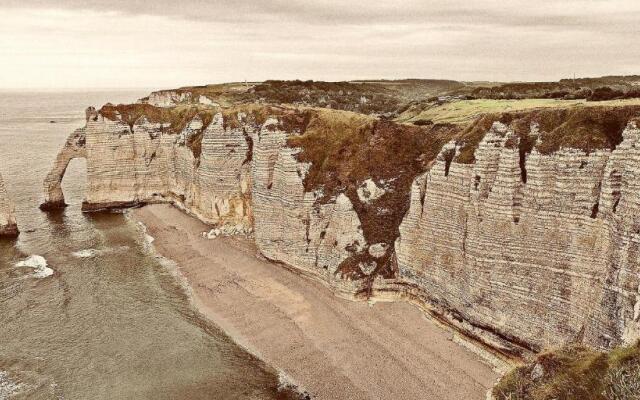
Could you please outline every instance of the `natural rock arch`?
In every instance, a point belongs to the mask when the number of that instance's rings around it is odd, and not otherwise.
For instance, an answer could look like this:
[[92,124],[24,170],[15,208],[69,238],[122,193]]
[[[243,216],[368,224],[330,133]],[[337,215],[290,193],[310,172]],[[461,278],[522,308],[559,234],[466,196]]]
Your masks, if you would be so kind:
[[[40,206],[40,210],[47,211],[66,207],[64,196],[61,185],[64,175],[71,160],[78,158],[87,158],[85,128],[80,128],[73,132],[67,139],[63,148],[58,154],[52,168],[46,177],[44,183],[44,201]],[[95,115],[95,110],[91,106],[86,112],[87,120]]]

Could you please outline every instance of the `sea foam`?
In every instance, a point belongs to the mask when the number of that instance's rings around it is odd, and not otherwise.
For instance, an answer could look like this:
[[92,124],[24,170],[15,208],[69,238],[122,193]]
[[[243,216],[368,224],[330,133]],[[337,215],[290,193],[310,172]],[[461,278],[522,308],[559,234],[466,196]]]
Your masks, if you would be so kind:
[[15,266],[18,267],[25,267],[34,269],[33,277],[40,278],[45,278],[52,275],[54,273],[53,269],[49,268],[46,260],[44,257],[37,255],[32,255],[26,259],[17,263]]
[[76,251],[71,253],[72,256],[78,258],[91,258],[107,254],[125,252],[129,250],[129,246],[117,246],[119,247],[114,247],[103,249],[93,249],[93,248]]
[[6,371],[0,371],[0,399],[6,399],[18,393],[23,386],[21,383],[17,383],[11,380],[8,375]]
[[72,253],[72,256],[79,258],[88,258],[95,257],[98,253],[99,252],[95,249],[83,249],[85,250],[80,250]]

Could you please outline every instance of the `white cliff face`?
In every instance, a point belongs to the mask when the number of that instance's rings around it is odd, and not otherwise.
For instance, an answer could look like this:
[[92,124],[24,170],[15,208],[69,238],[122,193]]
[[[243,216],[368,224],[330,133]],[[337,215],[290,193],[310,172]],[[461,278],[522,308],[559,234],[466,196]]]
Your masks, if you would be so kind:
[[640,241],[638,197],[640,149],[636,149],[640,134],[635,125],[629,125],[624,133],[624,141],[613,151],[597,151],[588,155],[580,151],[566,149],[550,155],[543,155],[534,150],[526,159],[526,184],[521,173],[518,150],[504,144],[515,135],[504,126],[496,124],[484,138],[475,154],[476,163],[468,165],[452,163],[446,173],[446,162],[441,156],[429,171],[413,183],[410,209],[401,226],[397,249],[400,280],[418,288],[419,296],[453,324],[482,336],[484,340],[507,351],[536,351],[570,342],[581,342],[601,349],[636,339],[640,332],[638,313],[640,270],[638,262],[638,245]]
[[197,103],[208,106],[218,106],[218,104],[205,95],[197,95],[190,91],[163,90],[163,91],[152,92],[148,98],[141,100],[141,102],[162,108],[171,107],[181,104],[190,103],[197,104]]
[[[352,282],[342,279],[336,272],[340,264],[348,257],[362,250],[366,243],[360,225],[360,221],[349,199],[343,193],[327,204],[316,204],[320,193],[304,192],[303,180],[308,170],[308,165],[297,162],[294,156],[299,150],[285,146],[287,133],[275,129],[263,129],[254,139],[254,148],[252,204],[255,221],[255,239],[260,250],[267,258],[288,264],[324,281],[340,291],[353,293],[362,289],[361,282]],[[265,123],[265,128],[277,121],[271,120]]]
[[13,204],[9,198],[2,176],[0,174],[0,237],[16,237],[19,233],[14,213],[14,208]]
[[[567,148],[545,156],[534,149],[523,161],[518,148],[520,138],[499,122],[486,134],[475,152],[475,164],[462,164],[455,162],[456,142],[446,144],[428,171],[415,179],[408,200],[410,204],[395,243],[368,243],[362,228],[363,217],[356,211],[387,195],[387,183],[363,179],[353,197],[339,191],[328,199],[321,187],[306,192],[304,183],[312,165],[298,161],[301,149],[289,147],[287,138],[302,132],[284,130],[282,121],[273,116],[258,126],[237,113],[238,124],[230,124],[218,113],[206,125],[200,117],[193,118],[180,132],[171,131],[168,123],[151,122],[143,116],[130,126],[119,117],[111,120],[89,109],[86,127],[71,134],[44,186],[51,206],[65,203],[59,184],[69,159],[80,156],[87,157],[88,183],[85,210],[159,202],[172,202],[206,222],[244,232],[253,231],[257,247],[263,255],[321,281],[345,296],[411,298],[451,325],[507,354],[525,356],[548,347],[576,341],[604,349],[640,337],[640,272],[637,259],[640,230],[640,149],[640,131],[631,123],[624,133],[624,140],[614,151],[600,150],[588,154]],[[389,262],[391,274],[377,275],[377,262]]]
[[[208,222],[222,224],[241,224],[246,227],[252,226],[250,202],[250,166],[251,144],[249,134],[240,129],[224,129],[222,114],[217,114],[211,123],[202,131],[201,154],[197,160],[191,149],[185,146],[177,146],[169,140],[166,146],[168,150],[169,194],[180,201],[186,208]],[[194,130],[190,123],[186,130]]]
[[162,91],[152,92],[146,100],[145,98],[145,103],[159,107],[171,107],[181,103],[190,102],[192,97],[190,92],[181,92],[170,90],[164,90]]
[[[94,121],[89,121],[86,128],[86,144],[88,179],[88,189],[84,209],[88,210],[156,202],[175,202],[207,222],[221,224],[242,224],[247,227],[251,226],[249,162],[247,160],[250,144],[242,129],[224,130],[221,114],[217,114],[209,125],[205,127],[199,118],[192,120],[180,134],[168,133],[166,124],[151,123],[145,118],[139,119],[131,128],[121,120],[111,121],[100,116]],[[196,135],[201,135],[201,153],[197,157],[187,144]]]

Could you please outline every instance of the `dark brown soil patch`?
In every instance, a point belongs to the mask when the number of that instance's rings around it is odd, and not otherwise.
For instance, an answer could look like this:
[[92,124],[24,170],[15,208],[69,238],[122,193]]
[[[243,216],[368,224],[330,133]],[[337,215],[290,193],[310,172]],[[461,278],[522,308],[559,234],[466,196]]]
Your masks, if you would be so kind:
[[211,121],[213,116],[218,110],[213,108],[197,106],[175,107],[168,108],[158,107],[152,105],[136,103],[134,104],[104,105],[98,112],[105,118],[114,121],[119,119],[128,124],[131,129],[140,118],[145,117],[150,123],[160,123],[169,125],[165,132],[175,134],[180,133],[193,118],[197,115],[205,122],[204,130]]
[[[340,193],[345,193],[352,202],[361,222],[364,235],[369,244],[386,243],[391,247],[399,234],[399,226],[409,207],[410,188],[414,179],[425,171],[438,154],[442,146],[458,134],[458,127],[451,125],[436,125],[425,127],[397,124],[389,121],[370,119],[353,114],[334,115],[325,113],[312,118],[304,135],[289,137],[288,145],[303,149],[297,156],[299,161],[312,163],[304,182],[306,192],[322,188],[324,196],[317,201],[324,203],[331,201]],[[385,194],[369,203],[360,201],[357,190],[366,179],[371,179],[386,190]],[[354,259],[346,260],[338,271],[358,279],[357,263],[361,261],[370,261],[368,255],[356,255]],[[376,273],[391,277],[394,273],[390,257],[386,257],[381,268]]]
[[508,125],[520,138],[523,154],[528,153],[533,149],[536,139],[529,136],[531,124],[538,123],[540,134],[540,143],[536,145],[536,149],[543,154],[551,154],[562,148],[572,148],[584,151],[588,153],[601,149],[614,149],[622,140],[622,133],[629,121],[640,114],[640,106],[634,106],[610,107],[581,107],[561,109],[544,109],[531,111],[497,114],[489,114],[479,117],[475,122],[465,129],[457,141],[462,147],[455,161],[459,163],[467,164],[475,162],[474,153],[486,133],[490,129],[493,122],[498,121]]

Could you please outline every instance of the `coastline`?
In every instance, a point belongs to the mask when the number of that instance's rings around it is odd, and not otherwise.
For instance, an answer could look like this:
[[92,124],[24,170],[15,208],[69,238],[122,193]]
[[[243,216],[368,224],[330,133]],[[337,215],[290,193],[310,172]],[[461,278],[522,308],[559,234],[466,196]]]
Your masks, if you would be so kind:
[[222,237],[212,240],[202,238],[201,233],[209,228],[206,224],[170,205],[158,204],[132,210],[130,216],[145,226],[159,255],[171,261],[187,288],[196,309],[226,332],[235,342],[279,371],[282,378],[318,399],[482,399],[499,376],[478,355],[459,344],[454,334],[431,321],[415,306],[403,302],[384,302],[373,304],[347,300],[335,295],[323,285],[289,269],[270,262],[258,255],[253,243],[241,237]]

